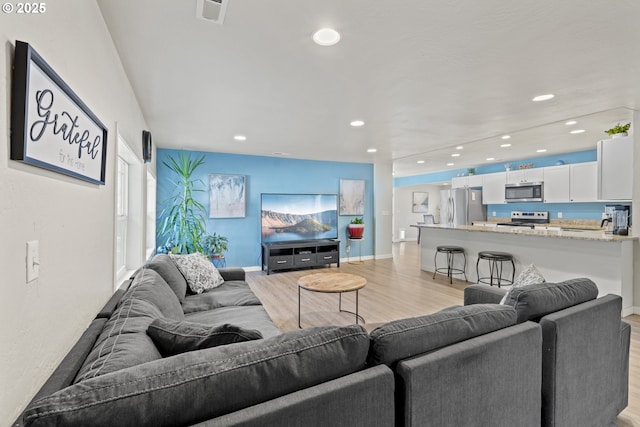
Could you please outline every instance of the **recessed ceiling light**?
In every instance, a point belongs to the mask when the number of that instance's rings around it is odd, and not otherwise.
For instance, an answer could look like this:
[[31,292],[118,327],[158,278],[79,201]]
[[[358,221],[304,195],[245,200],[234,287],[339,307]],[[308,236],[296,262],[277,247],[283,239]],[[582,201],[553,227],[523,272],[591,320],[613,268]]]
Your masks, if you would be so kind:
[[578,129],[570,131],[571,134],[578,134],[583,133],[586,131],[583,129]]
[[461,146],[458,146],[457,145],[456,150],[461,150],[465,147]]
[[501,144],[500,147],[504,148],[509,147],[512,145],[509,143],[504,143],[506,144]]
[[455,153],[450,156],[454,157],[458,157],[461,155],[459,153]]
[[492,157],[491,157],[485,159],[488,161],[492,161],[496,159]]
[[247,139],[247,137],[243,135],[236,135],[232,138],[235,140],[240,141],[246,141]]
[[570,120],[570,121],[565,122],[565,125],[573,125],[577,123],[578,122],[574,120]]
[[551,94],[546,94],[542,95],[536,96],[532,99],[532,101],[537,102],[549,100],[553,98],[554,98],[555,95]]
[[454,163],[448,163],[445,165],[450,166],[454,166]]
[[509,135],[503,135],[501,138],[501,139],[506,140],[511,138],[511,136]]
[[364,125],[365,123],[364,121],[360,120],[353,120],[355,121],[351,121],[350,124],[353,127],[359,127]]
[[537,150],[536,151],[536,152],[541,153],[548,151],[545,149],[539,149]]
[[375,148],[371,148],[367,149],[368,154],[369,153],[373,153],[377,152],[377,149]]
[[423,160],[418,160],[417,163],[419,164],[423,164],[426,162]]
[[334,45],[339,42],[341,37],[339,33],[335,30],[330,28],[324,28],[317,31],[313,34],[313,39],[316,44],[323,46],[330,46]]
[[286,152],[274,152],[271,154],[278,156],[288,156],[292,153]]

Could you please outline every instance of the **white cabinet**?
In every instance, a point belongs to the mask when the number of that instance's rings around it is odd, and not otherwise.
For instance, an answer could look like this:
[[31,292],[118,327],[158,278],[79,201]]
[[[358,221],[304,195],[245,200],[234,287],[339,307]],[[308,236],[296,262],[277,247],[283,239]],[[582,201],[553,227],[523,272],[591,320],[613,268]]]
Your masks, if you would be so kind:
[[562,203],[569,202],[570,200],[571,187],[570,182],[571,169],[570,165],[562,165],[560,166],[544,167],[544,184],[543,191],[545,203]]
[[452,188],[458,188],[469,187],[473,188],[478,187],[483,187],[483,175],[470,175],[472,176],[456,177],[452,178]]
[[535,168],[533,169],[524,169],[506,172],[507,176],[506,183],[511,184],[515,184],[527,182],[544,182],[544,175],[543,168]]
[[615,138],[599,141],[597,146],[598,166],[598,198],[601,200],[632,200],[633,168],[633,138],[629,136],[625,137]]
[[587,162],[585,163],[579,163],[570,165],[571,173],[571,202],[595,202],[598,198],[597,194],[598,182],[598,162]]
[[482,202],[484,205],[491,204],[505,204],[505,196],[506,172],[500,172],[498,173],[487,174],[483,175],[483,183]]

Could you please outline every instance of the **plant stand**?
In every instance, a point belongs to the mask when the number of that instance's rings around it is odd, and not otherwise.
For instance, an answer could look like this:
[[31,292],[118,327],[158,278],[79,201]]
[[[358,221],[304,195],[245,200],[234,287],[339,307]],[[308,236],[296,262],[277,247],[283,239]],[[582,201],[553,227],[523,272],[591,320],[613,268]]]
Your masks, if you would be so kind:
[[[364,263],[362,259],[362,242],[365,238],[348,238],[347,246],[348,262],[350,264],[362,264]],[[351,254],[352,242],[354,242],[358,243],[359,251],[359,260],[357,261],[351,261]]]

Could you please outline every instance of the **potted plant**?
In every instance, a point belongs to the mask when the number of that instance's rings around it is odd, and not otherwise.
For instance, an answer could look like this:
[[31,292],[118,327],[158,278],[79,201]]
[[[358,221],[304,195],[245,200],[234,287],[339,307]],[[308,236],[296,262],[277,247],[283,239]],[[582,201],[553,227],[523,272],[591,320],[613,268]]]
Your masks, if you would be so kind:
[[363,217],[359,217],[354,219],[348,224],[347,228],[350,238],[355,239],[363,238],[364,228],[364,224]]
[[214,233],[203,236],[200,242],[202,248],[202,252],[206,254],[213,261],[217,259],[224,258],[224,254],[228,249],[228,239],[214,232]]
[[468,175],[470,176],[475,174],[475,168],[468,168],[467,171]]
[[614,138],[626,136],[628,135],[628,131],[630,128],[631,124],[630,122],[621,126],[619,122],[618,124],[612,128],[605,131],[605,133],[606,133]]
[[202,180],[193,178],[195,170],[204,163],[204,155],[194,160],[188,154],[182,153],[176,158],[170,156],[167,161],[162,162],[174,175],[174,193],[164,201],[164,207],[160,214],[160,220],[157,235],[161,246],[171,253],[178,254],[185,254],[203,251],[200,240],[205,231],[206,222],[205,218],[206,212],[205,206],[195,198],[196,193],[205,191],[200,187],[204,187]]

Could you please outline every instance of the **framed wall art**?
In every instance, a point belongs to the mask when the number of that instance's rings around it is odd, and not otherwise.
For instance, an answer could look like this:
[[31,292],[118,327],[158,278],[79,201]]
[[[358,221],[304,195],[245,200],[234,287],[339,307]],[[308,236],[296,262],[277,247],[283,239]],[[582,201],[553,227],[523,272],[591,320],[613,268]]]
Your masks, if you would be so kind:
[[412,213],[428,213],[428,192],[413,192],[412,205]]
[[365,180],[360,180],[340,179],[339,213],[341,215],[364,215],[365,205]]
[[102,123],[62,79],[27,42],[16,41],[12,93],[11,122],[11,159],[16,160],[104,186],[105,182],[107,151],[107,129]]
[[209,218],[242,218],[246,216],[246,177],[243,175],[211,174],[209,176],[210,204],[210,209]]

